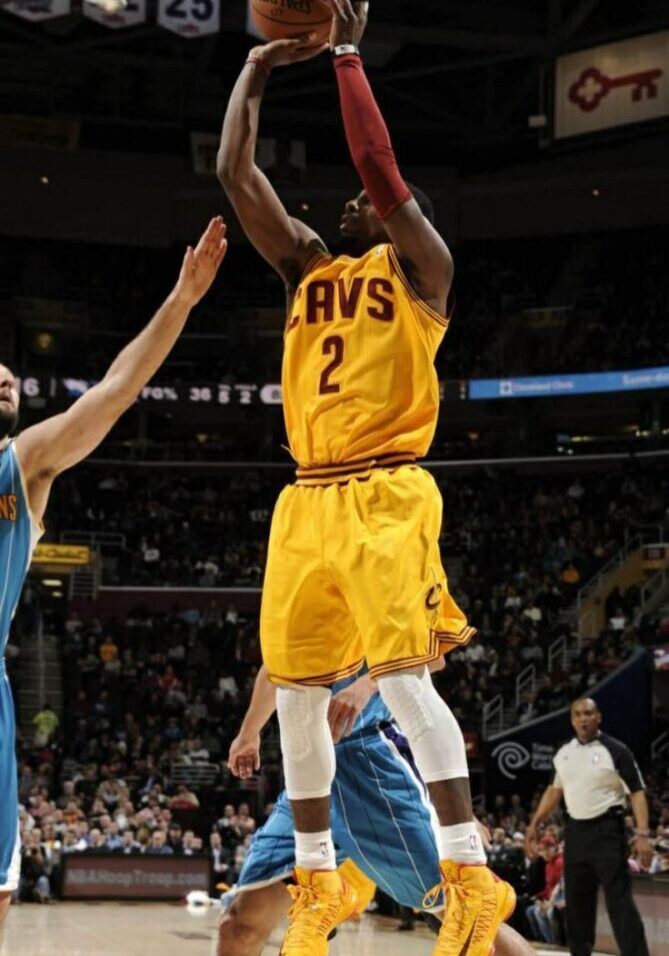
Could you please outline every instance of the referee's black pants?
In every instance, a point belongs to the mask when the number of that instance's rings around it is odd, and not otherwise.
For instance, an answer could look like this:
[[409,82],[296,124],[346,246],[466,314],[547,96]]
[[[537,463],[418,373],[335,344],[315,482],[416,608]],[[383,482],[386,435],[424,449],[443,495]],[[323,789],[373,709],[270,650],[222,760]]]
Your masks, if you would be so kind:
[[632,895],[632,884],[628,864],[629,853],[622,814],[608,814],[595,820],[585,821],[569,820],[565,835],[565,904],[568,940],[572,956],[591,956],[594,949],[598,887],[602,886],[612,928],[622,956],[649,956],[643,924]]

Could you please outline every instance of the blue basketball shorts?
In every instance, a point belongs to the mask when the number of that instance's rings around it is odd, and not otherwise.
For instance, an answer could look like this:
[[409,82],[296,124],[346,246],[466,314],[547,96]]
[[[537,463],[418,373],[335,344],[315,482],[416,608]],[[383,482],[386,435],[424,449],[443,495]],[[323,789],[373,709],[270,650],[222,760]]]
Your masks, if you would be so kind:
[[[349,857],[383,892],[407,907],[420,908],[425,894],[441,880],[436,837],[436,819],[430,807],[426,789],[415,768],[407,743],[395,725],[391,723],[355,732],[336,746],[337,766],[331,797],[331,827],[339,863]],[[295,864],[294,825],[289,803],[284,791],[280,796],[270,817],[255,836],[238,881],[237,891],[253,890],[291,877]]]

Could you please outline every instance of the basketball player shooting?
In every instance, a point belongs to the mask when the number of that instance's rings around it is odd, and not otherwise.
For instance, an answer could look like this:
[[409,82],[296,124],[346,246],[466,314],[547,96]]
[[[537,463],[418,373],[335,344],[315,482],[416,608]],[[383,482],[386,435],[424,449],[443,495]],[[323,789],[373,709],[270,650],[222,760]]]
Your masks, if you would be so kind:
[[0,887],[0,941],[12,893],[19,886],[20,852],[14,707],[10,688],[5,675],[4,655],[10,628],[35,545],[43,531],[42,523],[54,477],[86,458],[101,442],[160,367],[177,340],[192,309],[210,288],[226,252],[225,226],[221,218],[212,220],[195,249],[188,247],[176,285],[148,325],[117,357],[102,380],[88,391],[65,412],[26,429],[12,440],[19,418],[19,397],[16,380],[9,368],[0,364],[0,558],[0,578],[4,583],[0,599],[1,680],[0,685]]
[[284,414],[291,451],[297,462],[297,481],[281,493],[273,518],[261,612],[261,640],[264,663],[276,690],[286,785],[295,821],[297,891],[281,956],[325,956],[331,931],[355,910],[355,893],[339,876],[329,824],[329,800],[335,765],[334,747],[327,720],[332,684],[358,671],[365,660],[386,705],[408,739],[440,821],[441,881],[431,899],[444,888],[448,909],[435,951],[440,956],[489,956],[497,930],[513,909],[515,893],[486,867],[484,849],[473,818],[464,739],[453,714],[434,688],[427,666],[439,656],[467,643],[474,633],[450,595],[438,548],[442,501],[432,477],[415,463],[429,451],[438,416],[439,390],[433,359],[449,324],[448,302],[454,267],[448,248],[433,226],[430,201],[402,180],[387,130],[366,78],[358,47],[366,26],[367,4],[334,0],[331,45],[347,143],[365,189],[347,204],[340,228],[357,255],[332,257],[315,231],[288,215],[269,182],[254,162],[261,100],[272,69],[318,55],[324,47],[308,48],[314,37],[275,41],[253,49],[232,92],[223,127],[217,167],[220,179],[250,240],[283,278],[289,292],[282,375]]

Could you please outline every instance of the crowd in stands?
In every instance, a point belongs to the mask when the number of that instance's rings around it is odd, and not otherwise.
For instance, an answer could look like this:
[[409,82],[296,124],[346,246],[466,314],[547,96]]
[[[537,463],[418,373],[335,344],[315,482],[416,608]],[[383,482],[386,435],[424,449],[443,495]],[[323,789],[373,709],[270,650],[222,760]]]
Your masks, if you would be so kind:
[[[509,375],[601,371],[663,365],[667,360],[665,328],[669,311],[669,256],[664,227],[605,234],[465,243],[457,256],[456,288],[459,306],[438,362],[445,377],[505,377]],[[636,255],[628,255],[632,246]]]
[[[578,589],[640,526],[664,523],[669,480],[663,467],[647,463],[584,473],[567,471],[539,476],[502,468],[457,475],[438,469],[434,473],[445,501],[442,545],[453,577],[464,582],[459,596],[464,610],[478,612],[480,628],[500,630],[521,610],[528,620],[540,621],[572,598]],[[83,466],[60,480],[53,493],[48,520],[48,535],[54,539],[63,530],[119,535],[118,550],[105,552],[104,584],[213,587],[261,584],[272,509],[282,486],[294,479],[290,470],[225,469],[204,475],[176,470]],[[485,616],[507,611],[493,622]],[[526,604],[530,598],[538,607]]]
[[[48,703],[34,717],[30,737],[19,737],[19,788],[24,874],[21,896],[42,900],[60,892],[63,854],[82,852],[210,855],[215,883],[234,883],[257,825],[228,772],[225,758],[248,700],[259,662],[256,618],[243,618],[231,604],[223,608],[213,603],[202,613],[194,609],[158,614],[139,609],[121,620],[83,622],[75,612],[69,613],[62,632],[63,715],[60,721]],[[263,787],[275,794],[279,786],[279,752],[268,743]],[[228,802],[234,793],[235,808]]]

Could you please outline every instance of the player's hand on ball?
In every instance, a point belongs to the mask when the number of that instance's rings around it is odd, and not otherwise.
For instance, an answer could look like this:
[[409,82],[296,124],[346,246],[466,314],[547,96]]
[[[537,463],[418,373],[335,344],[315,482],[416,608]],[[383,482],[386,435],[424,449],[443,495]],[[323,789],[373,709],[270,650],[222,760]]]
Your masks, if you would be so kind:
[[329,0],[333,10],[333,21],[330,39],[331,48],[342,45],[351,44],[358,46],[365,32],[368,17],[369,3],[349,0]]
[[228,760],[229,769],[233,774],[243,780],[250,779],[260,768],[260,734],[248,734],[241,732],[234,740],[231,745]]
[[249,52],[249,57],[253,59],[259,59],[271,69],[309,60],[319,55],[329,47],[328,43],[312,45],[316,33],[307,33],[293,39],[281,39],[272,41],[264,45],[255,47]]
[[173,294],[192,308],[208,291],[227,252],[226,225],[220,216],[211,220],[194,250],[190,245],[186,250],[180,274]]

